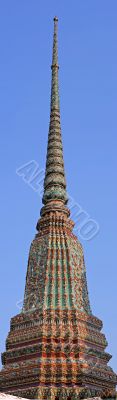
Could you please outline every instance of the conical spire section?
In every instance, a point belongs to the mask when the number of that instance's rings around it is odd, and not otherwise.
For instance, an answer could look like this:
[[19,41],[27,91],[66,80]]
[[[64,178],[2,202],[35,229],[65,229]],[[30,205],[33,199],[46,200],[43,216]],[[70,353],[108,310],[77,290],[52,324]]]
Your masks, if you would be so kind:
[[58,19],[56,16],[54,19],[54,26],[53,47],[52,64],[51,68],[52,70],[51,93],[50,117],[49,131],[48,138],[47,154],[46,163],[46,170],[45,174],[44,187],[43,202],[45,205],[50,201],[62,201],[64,205],[67,203],[66,182],[64,168],[63,151],[61,133],[60,116],[59,93],[58,72],[59,68],[58,63],[58,40],[57,36],[58,24]]
[[60,111],[59,98],[59,92],[58,75],[59,66],[58,63],[58,19],[56,16],[54,19],[54,29],[53,46],[52,64],[51,66],[52,72],[52,76],[51,93],[51,110],[55,109],[58,111]]

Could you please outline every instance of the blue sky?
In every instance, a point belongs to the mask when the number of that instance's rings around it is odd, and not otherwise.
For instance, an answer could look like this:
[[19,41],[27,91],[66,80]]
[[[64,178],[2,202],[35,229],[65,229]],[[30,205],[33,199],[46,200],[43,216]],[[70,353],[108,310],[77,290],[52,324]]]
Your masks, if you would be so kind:
[[53,18],[56,14],[59,19],[59,57],[60,71],[59,76],[62,132],[63,136],[65,167],[67,180],[68,192],[77,204],[81,206],[99,225],[100,229],[97,235],[88,241],[81,239],[84,249],[88,280],[88,284],[93,314],[101,318],[104,324],[104,332],[109,343],[108,350],[113,356],[110,364],[117,371],[117,349],[116,345],[117,329],[116,285],[117,279],[117,263],[116,258],[117,239],[117,188],[116,184],[117,158],[116,154],[117,142],[117,120],[116,116],[117,98],[117,0],[76,0],[72,2],[59,0],[59,1],[3,0],[1,4],[0,17],[0,118],[1,143],[0,147],[1,177],[1,206],[0,210],[1,232],[1,278],[0,297],[1,313],[0,350],[4,351],[5,341],[10,325],[10,318],[18,313],[17,303],[23,296],[29,248],[31,242],[35,234],[35,228],[41,206],[41,200],[37,193],[16,174],[16,169],[31,160],[36,160],[40,169],[45,168],[45,161],[49,118],[52,40],[53,28]]

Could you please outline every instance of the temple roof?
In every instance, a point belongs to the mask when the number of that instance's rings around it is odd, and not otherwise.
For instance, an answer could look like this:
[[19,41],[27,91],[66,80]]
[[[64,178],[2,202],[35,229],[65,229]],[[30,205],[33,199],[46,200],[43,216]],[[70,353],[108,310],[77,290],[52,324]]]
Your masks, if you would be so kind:
[[0,393],[0,400],[16,400],[20,399],[21,400],[26,400],[24,398],[20,397],[7,394],[3,393]]
[[[15,399],[24,400],[26,399],[20,397],[14,396],[8,394],[2,393],[0,393],[0,400],[17,400]],[[92,399],[97,400],[101,400],[101,398],[99,397],[92,397],[94,398],[89,398],[89,400],[94,400]],[[112,399],[108,399],[106,400],[110,400]]]

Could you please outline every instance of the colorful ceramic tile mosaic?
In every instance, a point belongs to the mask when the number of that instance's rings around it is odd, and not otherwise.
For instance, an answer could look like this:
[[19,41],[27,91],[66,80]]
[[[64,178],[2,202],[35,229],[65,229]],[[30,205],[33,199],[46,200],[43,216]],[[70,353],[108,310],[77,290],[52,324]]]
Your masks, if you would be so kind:
[[52,67],[51,104],[46,166],[44,185],[43,204],[37,226],[37,234],[30,247],[23,307],[22,312],[11,319],[10,331],[6,341],[6,350],[2,355],[3,368],[0,374],[0,391],[27,398],[72,400],[95,396],[108,397],[114,397],[117,380],[116,375],[108,364],[111,357],[105,350],[107,343],[104,335],[101,331],[102,323],[99,319],[92,315],[87,286],[86,272],[82,247],[77,238],[73,233],[74,224],[70,217],[70,212],[67,206],[67,197],[61,134],[58,83],[58,68],[57,31],[57,18],[54,18],[54,33]]

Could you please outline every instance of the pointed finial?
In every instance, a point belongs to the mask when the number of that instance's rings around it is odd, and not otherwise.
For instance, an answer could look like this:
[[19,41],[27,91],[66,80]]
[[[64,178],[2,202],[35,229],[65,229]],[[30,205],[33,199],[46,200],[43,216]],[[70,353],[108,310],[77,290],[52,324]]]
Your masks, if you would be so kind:
[[46,167],[44,185],[43,204],[46,205],[50,202],[54,202],[61,201],[64,206],[67,202],[66,184],[64,168],[63,151],[61,133],[60,117],[59,96],[58,70],[59,69],[58,62],[58,41],[57,36],[58,32],[58,19],[55,15],[54,20],[54,26],[53,45],[52,64],[51,69],[52,69],[51,92],[50,118],[48,144],[47,152]]
[[59,68],[58,63],[58,37],[57,39],[58,31],[58,19],[55,15],[54,20],[54,29],[53,44],[53,53],[52,60],[52,64],[51,68],[55,68],[55,67]]
[[58,61],[58,25],[58,19],[55,15],[54,20],[54,27],[53,42],[53,46],[52,63],[51,67],[52,71],[52,75],[51,90],[51,112],[54,108],[55,109],[59,110],[59,93],[58,76],[58,68],[59,70]]

